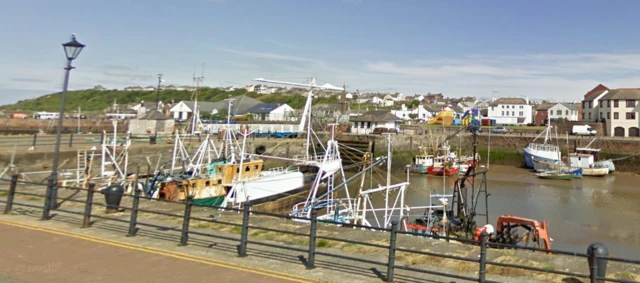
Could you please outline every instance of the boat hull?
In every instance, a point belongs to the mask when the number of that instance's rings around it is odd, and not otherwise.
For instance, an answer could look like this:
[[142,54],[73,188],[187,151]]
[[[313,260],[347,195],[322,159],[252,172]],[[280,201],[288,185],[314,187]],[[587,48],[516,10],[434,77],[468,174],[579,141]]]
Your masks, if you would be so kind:
[[414,165],[410,167],[409,170],[410,173],[427,174],[428,172],[428,167],[421,165]]
[[557,152],[542,152],[538,151],[534,152],[530,148],[526,148],[525,147],[524,152],[525,161],[527,168],[534,168],[534,164],[533,157],[540,161],[546,162],[550,162],[554,163],[559,161],[558,160],[557,156],[558,156]]
[[607,167],[608,169],[608,173],[614,172],[615,170],[615,166],[612,160],[608,159],[610,160],[605,160],[593,162],[596,167]]
[[447,176],[451,176],[459,173],[457,168],[444,169],[446,168],[440,167],[429,167],[428,170],[428,174],[431,175],[437,175],[441,176],[443,175]]
[[288,172],[284,173],[269,175],[264,175],[259,178],[236,183],[234,187],[236,194],[231,198],[235,198],[235,203],[242,203],[248,200],[254,204],[274,199],[281,196],[294,193],[303,188],[305,179],[303,173],[299,172]]
[[537,174],[537,176],[542,179],[559,180],[570,180],[575,178],[576,177],[572,174],[559,174],[545,173],[544,173]]
[[609,168],[607,167],[604,167],[600,168],[582,168],[582,175],[585,176],[591,176],[600,177],[605,176],[609,174]]

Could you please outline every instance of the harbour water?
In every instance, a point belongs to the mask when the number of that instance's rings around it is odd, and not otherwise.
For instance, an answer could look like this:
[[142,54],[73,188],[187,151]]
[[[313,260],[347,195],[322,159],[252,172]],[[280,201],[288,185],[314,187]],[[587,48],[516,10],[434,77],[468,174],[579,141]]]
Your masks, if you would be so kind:
[[[495,226],[499,215],[513,215],[547,222],[550,235],[554,240],[552,248],[584,253],[589,245],[595,242],[605,243],[612,255],[629,258],[640,258],[640,185],[640,176],[630,173],[617,173],[604,177],[586,177],[569,181],[563,180],[545,180],[537,178],[532,172],[526,169],[502,166],[492,166],[487,174],[489,198],[489,223]],[[429,203],[429,193],[443,194],[443,177],[420,175],[410,175],[411,184],[405,198],[406,206],[421,206]],[[444,182],[447,194],[451,194],[455,178],[449,176]],[[399,173],[393,175],[392,183],[406,180],[406,175]],[[375,185],[385,183],[384,176],[378,176],[370,181]],[[484,200],[482,197],[478,205],[478,214],[483,212]],[[485,225],[485,218],[478,215],[476,219],[479,225]],[[358,189],[355,183],[349,187],[354,194]],[[378,198],[373,201],[383,205],[383,198]],[[411,212],[415,215],[423,212]]]

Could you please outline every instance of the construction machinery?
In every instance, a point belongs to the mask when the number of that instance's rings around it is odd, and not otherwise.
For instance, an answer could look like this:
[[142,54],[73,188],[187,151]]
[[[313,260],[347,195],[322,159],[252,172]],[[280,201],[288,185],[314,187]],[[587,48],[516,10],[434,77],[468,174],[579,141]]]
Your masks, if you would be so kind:
[[[492,225],[486,225],[481,228],[476,228],[474,235],[475,240],[480,241],[483,232],[487,232],[489,235],[488,242],[495,243],[513,245],[517,245],[521,242],[524,242],[524,246],[528,248],[531,243],[532,247],[542,249],[542,248],[546,249],[548,254],[551,254],[551,240],[548,234],[546,221],[539,222],[535,220],[509,215],[501,215],[497,221],[497,228],[494,232]],[[517,228],[522,228],[526,231],[521,235],[519,234]],[[502,248],[502,246],[492,246],[498,248]]]

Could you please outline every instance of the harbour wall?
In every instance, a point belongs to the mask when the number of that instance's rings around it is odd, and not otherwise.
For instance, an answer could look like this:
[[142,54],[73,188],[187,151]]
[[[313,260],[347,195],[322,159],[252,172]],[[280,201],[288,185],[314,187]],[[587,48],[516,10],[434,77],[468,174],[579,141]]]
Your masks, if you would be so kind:
[[[478,135],[476,150],[480,155],[483,163],[489,161],[490,164],[520,167],[524,165],[523,150],[533,138],[527,137],[492,135],[494,136]],[[616,161],[616,170],[624,172],[640,172],[640,150],[640,142],[635,140],[611,140],[603,139],[593,143],[590,147],[601,148],[601,158],[626,158]],[[413,156],[418,152],[420,147],[433,148],[434,138],[428,135],[393,135],[392,139],[393,161],[393,170],[402,171],[407,164],[411,164]],[[306,148],[304,136],[294,139],[248,138],[246,146],[248,152],[255,154],[255,148],[259,146],[266,146],[266,155],[291,158],[296,155],[303,154]],[[130,150],[130,166],[146,165],[148,156],[154,168],[158,164],[170,164],[174,143],[170,140],[154,145],[149,145],[143,142],[133,144]],[[50,170],[51,162],[53,155],[51,151],[36,151],[18,150],[15,155],[14,164],[18,165],[25,170]],[[374,141],[374,156],[387,156],[387,144],[386,137],[378,136],[358,136],[341,134],[338,139],[343,142],[351,140]],[[460,152],[464,155],[471,155],[473,148],[473,137],[469,135],[464,135],[459,138],[455,137],[449,140],[452,151]],[[77,161],[77,149],[88,149],[92,146],[84,145],[71,148],[63,147],[60,157],[61,162],[65,162],[62,168],[67,169],[75,168]],[[590,142],[591,138],[573,138],[569,140],[560,140],[560,145],[563,155],[573,151],[575,147],[584,147]],[[12,152],[0,152],[0,172],[10,161]],[[191,152],[195,152],[200,143],[197,138],[185,141],[185,147]],[[287,163],[276,159],[266,159],[267,166],[281,166]],[[362,156],[352,155],[342,157],[356,159]],[[161,154],[160,163],[157,159]]]

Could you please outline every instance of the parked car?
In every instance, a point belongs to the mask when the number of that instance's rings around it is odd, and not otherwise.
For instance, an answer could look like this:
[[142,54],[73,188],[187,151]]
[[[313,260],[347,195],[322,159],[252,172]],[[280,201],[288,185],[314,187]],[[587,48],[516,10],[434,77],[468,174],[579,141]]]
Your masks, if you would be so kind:
[[502,126],[501,126],[499,127],[498,127],[491,129],[491,133],[500,133],[505,134],[509,132],[507,128]]

